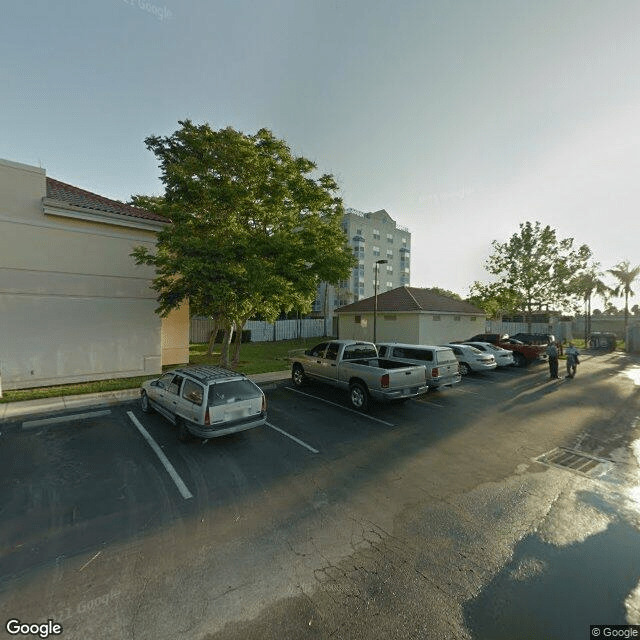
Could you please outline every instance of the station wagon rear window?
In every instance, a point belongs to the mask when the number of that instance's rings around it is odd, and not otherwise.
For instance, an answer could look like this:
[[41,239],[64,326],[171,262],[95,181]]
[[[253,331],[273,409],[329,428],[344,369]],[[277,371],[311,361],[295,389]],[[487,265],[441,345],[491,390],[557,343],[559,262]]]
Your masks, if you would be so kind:
[[217,406],[261,397],[262,393],[260,389],[250,381],[246,379],[219,382],[212,385],[209,390],[208,406]]

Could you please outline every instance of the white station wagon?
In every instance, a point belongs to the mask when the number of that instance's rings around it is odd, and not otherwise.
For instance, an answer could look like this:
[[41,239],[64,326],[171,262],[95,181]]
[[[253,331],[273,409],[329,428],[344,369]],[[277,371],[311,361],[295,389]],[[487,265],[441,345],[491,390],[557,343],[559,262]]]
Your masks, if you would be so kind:
[[144,413],[154,409],[178,427],[178,440],[187,441],[191,435],[207,439],[238,432],[265,424],[267,403],[263,391],[252,381],[244,375],[219,366],[207,365],[193,365],[166,372],[159,378],[144,382],[141,389],[141,407]]

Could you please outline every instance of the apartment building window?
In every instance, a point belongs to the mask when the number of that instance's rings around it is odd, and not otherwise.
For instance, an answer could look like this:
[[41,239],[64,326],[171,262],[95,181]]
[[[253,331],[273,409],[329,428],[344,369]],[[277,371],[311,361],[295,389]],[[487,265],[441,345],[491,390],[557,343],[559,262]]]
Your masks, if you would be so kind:
[[389,264],[387,264],[386,267],[387,267],[386,269],[388,273],[392,273],[393,271],[393,266]]
[[432,318],[433,321],[439,321],[441,320],[441,316],[439,315],[433,315]]
[[374,239],[379,240],[380,238],[380,233],[378,229],[373,229],[373,237]]
[[393,282],[389,281],[387,281],[386,286],[390,289],[394,287]]
[[380,255],[380,248],[375,246],[373,246],[373,256],[375,257],[379,257]]
[[461,320],[461,316],[457,315],[456,315],[453,317],[454,321],[459,321]]
[[392,259],[393,257],[393,251],[389,249],[387,249],[386,254],[388,259]]
[[402,237],[402,243],[403,247],[406,247],[407,245],[407,237]]
[[387,242],[389,243],[393,243],[394,241],[393,234],[387,234]]

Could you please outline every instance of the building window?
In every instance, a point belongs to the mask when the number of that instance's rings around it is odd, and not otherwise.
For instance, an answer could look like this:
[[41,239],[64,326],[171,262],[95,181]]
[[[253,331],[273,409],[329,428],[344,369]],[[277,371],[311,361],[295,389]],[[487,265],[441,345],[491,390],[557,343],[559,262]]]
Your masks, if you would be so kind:
[[389,288],[393,288],[393,283],[391,281],[387,281],[386,285],[388,289]]
[[457,315],[455,315],[453,319],[455,320],[453,321],[459,321],[461,320],[461,316]]
[[388,259],[392,259],[393,257],[393,251],[389,249],[388,249],[386,253]]
[[380,238],[380,233],[378,229],[373,229],[373,238],[379,240]]
[[441,320],[441,316],[439,315],[433,315],[432,318],[433,321],[439,321]]
[[404,237],[403,236],[402,241],[403,246],[406,246],[407,244],[407,239],[408,238]]
[[475,316],[473,316],[469,319],[473,322],[475,322],[477,319],[477,317]]
[[355,315],[354,317],[354,321],[356,324],[360,324],[361,322],[361,316],[359,315]]
[[379,247],[373,246],[373,253],[374,257],[379,257],[380,255],[380,249]]
[[388,273],[392,273],[393,271],[393,266],[388,264],[386,265],[387,269],[386,269]]
[[393,234],[387,234],[387,242],[389,243],[393,243],[394,239],[393,238]]

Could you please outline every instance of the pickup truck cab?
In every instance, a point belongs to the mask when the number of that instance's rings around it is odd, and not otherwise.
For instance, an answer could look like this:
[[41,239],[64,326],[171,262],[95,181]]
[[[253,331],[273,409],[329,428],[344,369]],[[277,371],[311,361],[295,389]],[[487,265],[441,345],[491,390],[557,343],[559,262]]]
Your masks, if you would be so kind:
[[291,356],[293,385],[300,387],[310,378],[348,390],[350,403],[356,410],[367,411],[371,399],[382,401],[402,400],[423,394],[428,391],[424,366],[415,366],[380,358],[374,344],[352,340],[334,340],[321,343],[301,354]]
[[460,382],[461,378],[458,361],[451,348],[447,347],[415,344],[387,343],[381,343],[377,345],[379,355],[389,360],[397,361],[406,364],[421,365],[425,367],[427,384],[430,389],[436,390],[442,387],[451,386]]

